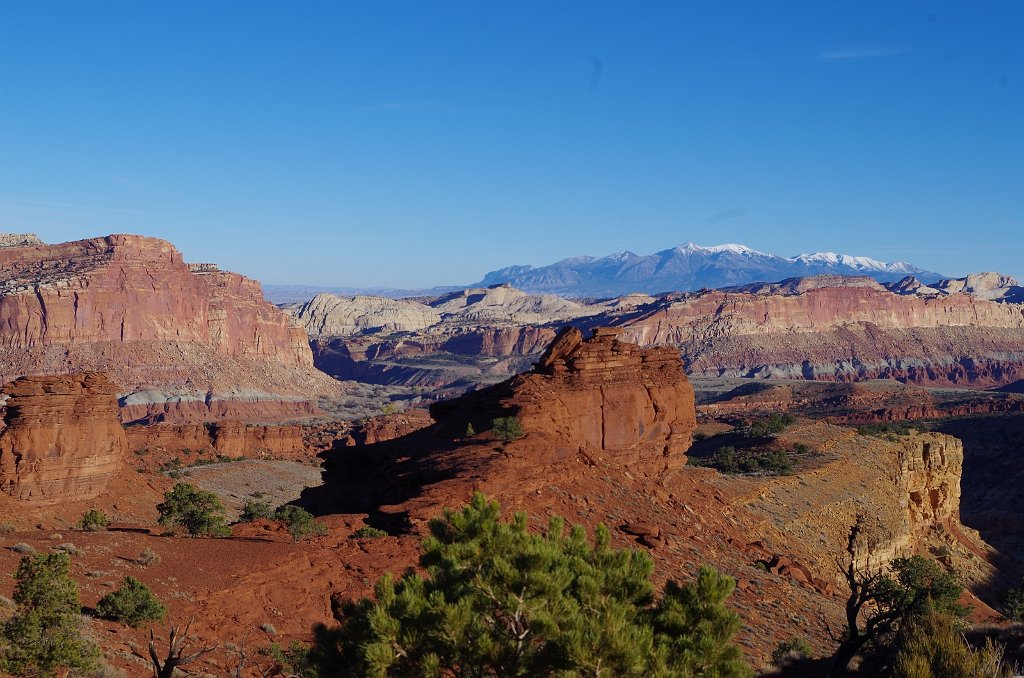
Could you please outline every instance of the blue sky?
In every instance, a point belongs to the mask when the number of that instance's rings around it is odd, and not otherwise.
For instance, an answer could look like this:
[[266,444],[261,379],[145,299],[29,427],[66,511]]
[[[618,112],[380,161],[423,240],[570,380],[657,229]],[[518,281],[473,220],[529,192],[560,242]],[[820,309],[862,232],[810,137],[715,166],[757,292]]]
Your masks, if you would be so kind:
[[212,261],[270,283],[405,287],[474,282],[495,267],[628,249],[645,254],[686,242],[736,242],[783,255],[829,250],[913,263],[952,275],[991,269],[1023,275],[1024,215],[1024,3],[608,2],[25,2],[0,3],[0,230],[35,231],[50,242],[124,231],[169,238],[193,261]]

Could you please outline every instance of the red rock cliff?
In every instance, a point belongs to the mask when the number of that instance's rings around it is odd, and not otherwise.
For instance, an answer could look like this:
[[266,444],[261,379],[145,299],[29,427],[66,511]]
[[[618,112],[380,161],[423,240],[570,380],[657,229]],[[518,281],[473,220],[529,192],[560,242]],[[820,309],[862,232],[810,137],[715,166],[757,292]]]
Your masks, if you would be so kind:
[[97,373],[22,378],[4,387],[4,393],[8,395],[4,429],[0,435],[0,490],[18,499],[45,502],[73,501],[93,498],[101,493],[109,480],[120,468],[128,448],[126,438],[118,419],[116,388],[105,375]]
[[191,271],[175,248],[164,240],[132,235],[114,235],[62,244],[0,249],[0,347],[24,349],[41,345],[95,342],[176,341],[204,343],[225,355],[267,358],[291,366],[312,365],[312,358],[303,332],[293,327],[286,315],[263,299],[258,283],[235,274],[218,271]]

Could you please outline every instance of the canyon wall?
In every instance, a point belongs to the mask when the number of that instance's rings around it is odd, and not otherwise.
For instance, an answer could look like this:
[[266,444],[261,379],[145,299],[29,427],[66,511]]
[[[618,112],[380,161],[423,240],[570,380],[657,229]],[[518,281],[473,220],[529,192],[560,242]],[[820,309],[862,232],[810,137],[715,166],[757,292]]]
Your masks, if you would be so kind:
[[[255,418],[290,416],[299,411],[316,412],[315,397],[337,390],[335,382],[314,369],[306,333],[289,316],[264,300],[258,282],[206,265],[189,267],[170,242],[136,235],[114,235],[54,245],[30,245],[0,248],[0,380],[7,381],[24,375],[104,371],[112,378],[124,398],[135,398],[127,418],[160,414],[183,419],[207,419],[225,415]],[[303,400],[305,407],[280,404]]]
[[913,383],[989,386],[1008,383],[1024,377],[1024,306],[992,302],[963,293],[933,298],[894,294],[878,286],[856,286],[833,281],[833,286],[811,288],[791,294],[719,291],[671,296],[637,312],[618,315],[610,323],[624,328],[623,338],[645,345],[669,344],[679,346],[691,374],[700,376],[788,378],[851,381],[885,377]]
[[8,398],[6,402],[5,427],[0,435],[0,490],[18,499],[49,503],[90,499],[99,495],[122,465],[128,450],[128,444],[118,418],[116,387],[102,373],[21,378],[3,388],[3,392]]

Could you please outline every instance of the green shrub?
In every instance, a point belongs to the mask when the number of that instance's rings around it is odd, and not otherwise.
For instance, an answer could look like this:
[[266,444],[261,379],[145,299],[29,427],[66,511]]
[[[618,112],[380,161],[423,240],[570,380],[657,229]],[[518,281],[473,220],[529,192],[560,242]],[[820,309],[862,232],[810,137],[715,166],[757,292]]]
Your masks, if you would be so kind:
[[363,526],[352,533],[352,537],[357,538],[377,538],[390,536],[386,531],[370,526]]
[[36,549],[28,543],[20,542],[11,546],[11,550],[17,553],[25,555],[32,555],[36,553]]
[[925,430],[928,428],[919,422],[912,423],[907,421],[896,421],[882,423],[868,424],[857,427],[858,434],[864,436],[873,436],[889,438],[891,439],[900,436],[906,436],[918,430]]
[[467,423],[465,431],[465,437],[471,437],[476,435],[476,432],[472,424],[473,423]]
[[778,644],[772,654],[772,660],[775,665],[781,668],[784,668],[793,662],[808,658],[812,655],[813,649],[807,641],[802,638],[794,637]]
[[512,416],[508,417],[499,417],[494,419],[492,423],[492,432],[501,442],[506,443],[510,442],[523,436],[524,432],[520,421],[517,417]]
[[73,671],[77,675],[98,669],[100,653],[96,645],[82,634],[81,604],[76,583],[69,575],[70,557],[64,552],[23,557],[15,574],[16,583],[13,596],[16,609],[13,615],[0,626],[0,672],[23,676],[35,676],[48,677]]
[[110,522],[108,516],[101,511],[94,509],[90,509],[82,516],[77,525],[79,529],[87,531],[105,531],[108,527]]
[[283,522],[295,542],[307,536],[319,536],[327,533],[327,527],[317,520],[306,510],[294,505],[285,505],[278,508],[274,515],[275,519]]
[[186,483],[177,483],[170,492],[165,493],[164,501],[157,506],[160,515],[159,525],[181,526],[192,536],[204,535],[217,537],[230,535],[230,529],[225,525],[224,507],[216,495]]
[[300,678],[315,678],[321,674],[317,671],[312,658],[310,648],[296,640],[292,640],[287,648],[276,642],[265,648],[260,649],[259,653],[272,659],[280,668],[284,675],[293,676]]
[[1006,617],[1019,622],[1024,622],[1024,584],[1010,589],[1007,593],[1003,610]]
[[272,506],[266,502],[254,500],[248,500],[245,504],[241,515],[239,519],[242,522],[249,522],[262,519],[273,519],[275,511]]
[[100,599],[96,607],[98,616],[135,627],[144,621],[161,621],[166,613],[166,608],[152,593],[146,585],[131,576],[127,576],[118,590],[110,593]]
[[737,678],[752,675],[733,639],[741,620],[724,605],[736,582],[708,567],[701,568],[694,582],[683,586],[670,580],[656,600],[651,579],[653,561],[645,551],[612,549],[610,531],[601,525],[592,544],[582,526],[566,531],[563,520],[553,517],[545,534],[530,532],[526,514],[517,514],[511,523],[500,521],[499,507],[478,492],[462,511],[447,511],[430,522],[431,536],[424,540],[420,565],[426,576],[411,572],[398,580],[387,574],[378,582],[374,597],[344,604],[341,627],[316,627],[316,658],[321,675],[460,675],[488,676],[677,675]]
[[793,463],[787,451],[779,449],[759,450],[738,450],[733,446],[723,446],[714,454],[705,458],[688,457],[688,463],[699,466],[715,468],[725,473],[756,473],[765,472],[777,475],[789,475],[793,469]]
[[768,417],[754,422],[750,428],[750,436],[760,438],[775,435],[784,431],[795,422],[795,417],[790,414],[782,414],[774,413]]

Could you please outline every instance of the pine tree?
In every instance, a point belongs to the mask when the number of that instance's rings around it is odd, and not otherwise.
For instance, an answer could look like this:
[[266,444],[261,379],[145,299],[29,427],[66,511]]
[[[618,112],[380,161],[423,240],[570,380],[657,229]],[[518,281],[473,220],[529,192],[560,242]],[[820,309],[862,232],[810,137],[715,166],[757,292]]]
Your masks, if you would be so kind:
[[580,526],[567,531],[561,518],[552,519],[545,534],[529,532],[525,514],[517,513],[511,522],[501,522],[498,504],[477,493],[466,508],[432,520],[420,562],[427,575],[409,574],[398,580],[387,574],[376,585],[375,598],[349,602],[344,608],[342,625],[336,629],[318,628],[316,656],[325,674],[380,676],[424,675],[521,676],[750,676],[731,638],[739,628],[739,617],[723,607],[735,581],[704,567],[692,585],[669,584],[657,604],[650,579],[654,564],[645,552],[611,548],[608,528],[600,527],[592,544]]
[[82,635],[81,605],[76,584],[69,574],[70,557],[64,553],[29,555],[22,559],[15,574],[16,585],[13,596],[17,606],[15,613],[0,629],[0,671],[15,674],[47,677],[57,675],[63,668],[85,672],[98,667],[99,651],[96,645]]

